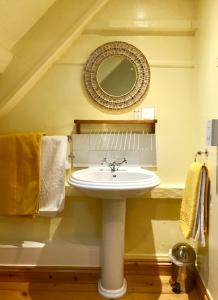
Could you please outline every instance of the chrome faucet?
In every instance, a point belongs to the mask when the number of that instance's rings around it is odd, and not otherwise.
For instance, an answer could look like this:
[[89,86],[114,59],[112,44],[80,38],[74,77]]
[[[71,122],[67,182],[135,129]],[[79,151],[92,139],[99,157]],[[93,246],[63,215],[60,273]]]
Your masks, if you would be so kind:
[[116,162],[115,160],[111,162],[108,162],[106,157],[102,160],[101,165],[105,165],[103,164],[107,163],[111,170],[111,172],[113,172],[118,171],[122,164],[127,163],[127,162],[126,158],[122,158],[124,159],[120,162]]

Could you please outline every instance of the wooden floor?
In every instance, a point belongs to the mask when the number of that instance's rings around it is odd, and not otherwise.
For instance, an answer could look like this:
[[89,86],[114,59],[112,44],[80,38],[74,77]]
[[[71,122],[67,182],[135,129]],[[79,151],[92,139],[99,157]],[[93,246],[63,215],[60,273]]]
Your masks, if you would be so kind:
[[[96,284],[87,282],[88,283],[68,282],[51,282],[51,283],[40,281],[42,282],[12,282],[0,282],[0,300],[99,300],[104,298],[99,295],[96,289]],[[188,295],[186,294],[175,294],[171,292],[171,288],[169,284],[169,276],[164,276],[158,277],[158,276],[130,275],[127,277],[128,287],[128,293],[120,299],[127,300],[200,300],[200,298],[195,290]]]

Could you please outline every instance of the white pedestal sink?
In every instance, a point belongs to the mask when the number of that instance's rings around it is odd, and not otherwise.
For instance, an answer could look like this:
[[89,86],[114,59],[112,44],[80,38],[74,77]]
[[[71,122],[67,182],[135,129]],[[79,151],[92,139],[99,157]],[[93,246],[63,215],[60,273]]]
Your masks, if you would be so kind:
[[135,168],[131,167],[121,168],[118,171],[112,172],[110,168],[94,167],[89,168],[74,172],[69,179],[69,184],[80,190],[84,194],[90,197],[99,198],[103,200],[102,211],[102,233],[101,256],[101,278],[98,284],[98,290],[101,295],[109,299],[118,298],[124,295],[127,289],[127,284],[124,275],[124,244],[125,222],[125,214],[126,198],[132,198],[141,196],[147,191],[160,184],[158,176],[152,172],[139,167]]

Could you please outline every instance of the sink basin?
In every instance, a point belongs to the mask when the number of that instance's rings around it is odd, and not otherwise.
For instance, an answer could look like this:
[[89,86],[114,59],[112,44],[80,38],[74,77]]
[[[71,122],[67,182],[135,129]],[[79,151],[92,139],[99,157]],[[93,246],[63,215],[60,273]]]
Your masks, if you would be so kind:
[[104,167],[92,167],[77,171],[72,174],[69,179],[69,184],[78,189],[84,194],[91,197],[102,199],[102,221],[101,256],[101,278],[98,284],[98,290],[101,295],[109,299],[121,298],[127,292],[127,283],[124,277],[124,247],[125,225],[125,218],[126,198],[130,198],[139,197],[156,186],[160,183],[158,176],[153,172],[137,167],[120,168],[118,171],[112,172],[110,168]]
[[69,180],[69,184],[80,190],[88,196],[98,198],[104,199],[125,198],[130,198],[137,197],[143,195],[147,191],[157,186],[160,182],[158,176],[153,172],[137,167],[122,168],[115,172],[111,172],[110,168],[105,168],[91,167],[86,169],[85,169],[74,172],[71,176]]

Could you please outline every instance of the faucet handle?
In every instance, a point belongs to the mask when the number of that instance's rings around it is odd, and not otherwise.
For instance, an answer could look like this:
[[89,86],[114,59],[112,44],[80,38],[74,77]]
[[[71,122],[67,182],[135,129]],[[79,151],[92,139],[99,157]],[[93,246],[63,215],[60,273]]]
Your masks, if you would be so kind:
[[124,156],[123,160],[122,160],[118,163],[116,164],[121,165],[124,163],[127,163],[127,160]]
[[115,165],[117,165],[117,170],[119,170],[119,169],[122,165],[122,164],[126,163],[124,164],[127,164],[127,159],[125,158],[123,158],[123,160]]
[[124,161],[122,162],[127,164],[127,160],[124,156],[123,160]]
[[101,162],[101,165],[103,165],[107,163],[107,158],[105,156]]

